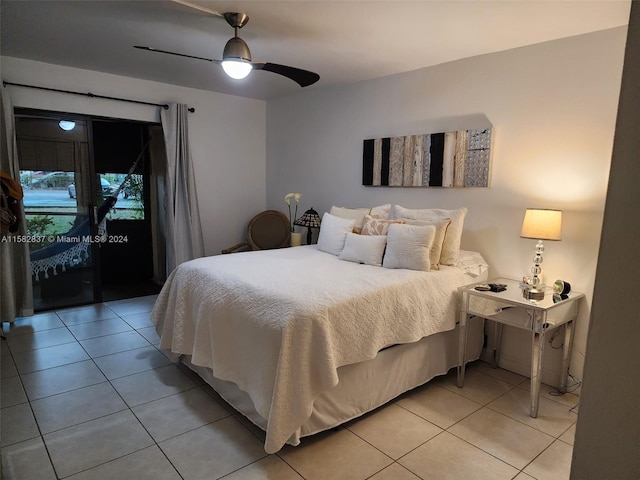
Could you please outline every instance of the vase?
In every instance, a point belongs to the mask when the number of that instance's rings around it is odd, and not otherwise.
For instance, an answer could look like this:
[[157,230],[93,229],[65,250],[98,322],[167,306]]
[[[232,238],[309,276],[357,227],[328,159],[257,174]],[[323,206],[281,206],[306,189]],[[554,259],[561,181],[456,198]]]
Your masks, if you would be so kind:
[[293,247],[300,246],[301,244],[302,234],[298,232],[291,232],[290,242],[290,246]]

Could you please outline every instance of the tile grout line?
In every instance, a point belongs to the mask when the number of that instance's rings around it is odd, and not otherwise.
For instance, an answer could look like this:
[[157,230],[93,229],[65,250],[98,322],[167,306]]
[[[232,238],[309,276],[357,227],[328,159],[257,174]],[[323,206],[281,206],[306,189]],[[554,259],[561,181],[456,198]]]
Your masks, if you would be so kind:
[[524,472],[524,471],[527,467],[533,463],[546,451],[554,444],[559,441],[560,442],[565,444],[567,444],[557,438],[546,447],[537,455],[529,462],[522,468],[521,473],[524,473],[534,478],[531,474]]
[[[490,406],[492,403],[517,389],[524,391],[526,389],[520,388],[526,381],[526,380],[517,385],[510,385],[513,387],[508,390],[484,405],[482,405],[482,408],[486,407],[487,408],[506,417],[516,421],[521,424],[526,426],[557,439],[569,429],[573,424],[566,428],[567,429],[557,436],[552,435],[536,427],[530,425],[516,418],[511,417],[501,412]],[[565,404],[561,402],[543,397],[544,398],[566,408],[571,412],[574,407],[569,407]],[[497,379],[497,378],[483,372],[477,372],[492,378]],[[458,423],[466,418],[476,412],[473,412],[468,415],[455,423]],[[446,389],[452,393],[456,393],[456,392]],[[472,400],[468,398],[461,395],[468,400]],[[508,383],[502,380],[500,380],[504,383]]]
[[400,457],[393,462],[396,463],[410,472],[421,479],[423,478],[415,472],[409,468],[399,463],[399,460],[407,456],[411,453],[415,451],[428,443],[441,435],[448,431],[445,429],[441,429],[442,431],[437,434],[433,437],[414,448]]
[[305,476],[292,465],[289,462],[285,461],[287,460],[280,455],[279,456],[279,452],[275,452],[277,453],[272,454],[276,456],[288,466],[295,472],[304,480],[307,480]]
[[[557,439],[576,423],[575,421],[561,433],[556,436],[538,428],[534,426],[528,424],[518,419],[505,414],[488,405],[485,407],[496,413],[500,414],[517,422],[523,425],[533,429],[541,433],[543,433],[553,438]],[[570,409],[567,407],[568,411]]]
[[479,450],[488,455],[494,458],[504,464],[518,471],[518,474],[516,476],[522,472],[523,469],[520,469],[514,465],[513,465],[491,453],[478,446],[473,444],[465,439],[460,437],[454,433],[447,431],[449,434],[466,443],[472,447]]

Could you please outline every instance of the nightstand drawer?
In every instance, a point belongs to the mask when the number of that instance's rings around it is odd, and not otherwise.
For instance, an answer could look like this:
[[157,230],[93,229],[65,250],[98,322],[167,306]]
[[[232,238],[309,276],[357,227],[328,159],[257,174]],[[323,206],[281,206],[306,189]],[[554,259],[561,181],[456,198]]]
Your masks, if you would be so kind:
[[520,328],[531,329],[533,328],[533,324],[532,311],[520,308],[512,307],[507,307],[493,315],[485,317],[491,320],[496,320],[503,324],[515,326]]
[[569,302],[565,301],[553,308],[548,310],[546,319],[546,323],[551,327],[562,324],[566,323],[576,318],[577,314],[578,302]]

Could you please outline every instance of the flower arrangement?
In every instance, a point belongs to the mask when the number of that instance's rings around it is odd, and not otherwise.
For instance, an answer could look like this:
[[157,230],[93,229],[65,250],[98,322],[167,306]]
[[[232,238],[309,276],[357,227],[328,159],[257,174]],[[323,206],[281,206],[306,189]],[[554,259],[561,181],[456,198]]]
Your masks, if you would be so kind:
[[[289,214],[290,231],[294,233],[294,222],[297,216],[298,204],[300,200],[302,195],[299,193],[288,193],[284,198],[288,206]],[[295,202],[295,212],[292,218],[291,211],[291,202],[292,198]]]

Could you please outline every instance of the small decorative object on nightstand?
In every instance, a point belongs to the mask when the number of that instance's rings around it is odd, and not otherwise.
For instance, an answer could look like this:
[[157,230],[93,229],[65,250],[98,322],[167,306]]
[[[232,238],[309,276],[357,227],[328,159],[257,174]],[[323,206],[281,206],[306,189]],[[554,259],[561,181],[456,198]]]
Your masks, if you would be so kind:
[[571,291],[571,287],[570,283],[560,279],[559,279],[554,282],[553,287],[553,293],[554,291],[553,298],[556,303],[563,300],[567,299]]
[[306,227],[308,228],[307,235],[307,245],[310,245],[312,240],[312,228],[320,228],[321,220],[318,213],[312,208],[304,213],[301,217],[294,221],[294,225]]
[[534,265],[531,269],[532,277],[524,277],[523,281],[525,285],[522,292],[524,297],[529,300],[542,300],[544,297],[544,291],[541,279],[542,270],[541,266],[543,259],[544,246],[542,240],[561,241],[562,213],[560,210],[543,209],[526,209],[520,237],[538,240],[535,249],[535,255],[533,259]]
[[[494,345],[493,366],[496,367],[498,362],[502,328],[504,324],[532,332],[530,417],[537,417],[544,345],[546,332],[565,325],[563,348],[562,365],[559,391],[563,393],[566,391],[575,320],[577,317],[579,301],[584,295],[580,293],[567,290],[563,298],[558,296],[562,294],[549,295],[538,301],[526,300],[520,293],[520,281],[498,277],[486,284],[473,284],[461,288],[462,300],[459,328],[459,349],[458,386],[463,387],[465,368],[465,360],[467,337],[467,322],[470,317],[475,316],[494,321]],[[504,284],[505,289],[499,291],[479,287]],[[543,290],[551,291],[551,287],[538,287]],[[563,292],[568,284],[563,281]]]

